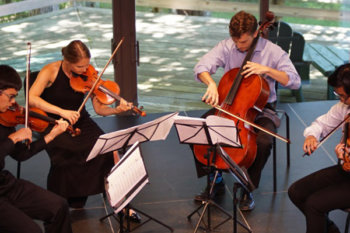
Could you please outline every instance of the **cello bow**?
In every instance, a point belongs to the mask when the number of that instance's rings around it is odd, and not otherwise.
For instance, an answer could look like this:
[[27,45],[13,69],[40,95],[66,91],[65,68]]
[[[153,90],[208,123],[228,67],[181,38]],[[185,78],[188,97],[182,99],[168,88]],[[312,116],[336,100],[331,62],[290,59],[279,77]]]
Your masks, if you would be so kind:
[[276,138],[280,139],[280,140],[289,144],[292,142],[290,140],[279,135],[273,132],[258,125],[254,123],[244,119],[230,112],[225,110],[218,105],[216,105],[213,107],[220,111],[245,123],[250,125],[251,126],[260,130]]

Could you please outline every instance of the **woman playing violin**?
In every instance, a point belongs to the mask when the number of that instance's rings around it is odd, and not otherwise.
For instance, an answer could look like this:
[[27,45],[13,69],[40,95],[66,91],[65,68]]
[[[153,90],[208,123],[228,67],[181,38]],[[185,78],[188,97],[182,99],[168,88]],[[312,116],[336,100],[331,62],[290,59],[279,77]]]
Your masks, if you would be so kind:
[[[241,66],[254,40],[258,35],[256,18],[252,15],[243,11],[240,11],[232,17],[229,26],[230,38],[221,41],[217,45],[201,58],[194,68],[195,79],[206,84],[208,86],[206,91],[202,98],[207,104],[214,105],[219,104],[219,96],[218,87],[211,75],[215,73],[220,66],[226,72]],[[266,107],[255,119],[255,123],[275,133],[277,125],[274,109],[274,105],[277,99],[275,88],[275,82],[278,82],[287,88],[296,89],[300,88],[300,78],[287,53],[278,46],[260,36],[253,52],[252,57],[243,68],[242,77],[247,78],[254,74],[259,75],[267,81],[270,91]],[[269,156],[272,147],[273,137],[261,131],[258,131],[256,140],[257,146],[256,158],[254,162],[248,169],[248,173],[255,187],[259,186],[260,179],[262,170]],[[243,193],[240,203],[241,210],[249,210],[253,209],[255,204],[251,193]],[[221,176],[219,176],[214,187],[214,193],[218,194],[223,193],[224,187]],[[194,198],[200,201],[205,197],[206,191]]]
[[[306,233],[340,232],[334,223],[329,219],[327,214],[332,210],[350,208],[350,173],[344,170],[342,166],[338,165],[334,165],[315,172],[297,181],[290,186],[288,193],[291,200],[305,216],[306,220]],[[339,96],[340,101],[336,104],[325,114],[319,117],[308,127],[304,131],[305,140],[303,148],[306,153],[311,154],[317,147],[319,139],[329,133],[347,117],[350,112],[350,64],[346,64],[339,67],[328,79],[328,84],[334,88],[335,94]],[[340,143],[335,148],[335,153],[340,160],[343,160],[345,155],[349,152],[344,143]]]
[[[38,75],[30,90],[30,106],[41,108],[53,118],[63,118],[68,120],[71,124],[80,129],[81,135],[73,137],[67,133],[62,134],[54,140],[48,145],[47,149],[51,162],[51,166],[48,177],[47,184],[48,189],[66,198],[71,207],[80,208],[84,206],[88,196],[104,192],[104,178],[110,170],[114,164],[113,157],[113,153],[109,153],[86,162],[86,159],[97,139],[103,132],[91,118],[85,107],[79,113],[78,110],[84,99],[84,93],[76,92],[70,85],[70,79],[74,78],[73,74],[80,75],[84,73],[89,66],[91,57],[90,52],[86,45],[77,39],[62,49],[63,60],[54,62],[44,66]],[[131,104],[122,99],[117,107],[112,107],[101,103],[92,94],[92,104],[94,109],[97,114],[104,116],[115,114],[130,110]]]
[[[5,157],[9,155],[16,160],[21,161],[28,159],[45,148],[46,144],[50,143],[55,137],[65,131],[69,123],[62,120],[57,120],[55,126],[43,137],[32,143],[32,132],[30,128],[21,128],[17,130],[13,127],[8,127],[0,124],[0,220],[0,232],[33,232],[37,233],[42,232],[41,227],[33,220],[35,219],[44,221],[45,232],[68,233],[72,232],[70,221],[68,204],[65,199],[32,183],[22,179],[16,179],[9,171],[4,170],[5,164]],[[15,100],[17,93],[21,88],[22,84],[19,74],[11,67],[6,65],[0,65],[0,113],[6,112],[11,105],[15,104]],[[27,139],[30,143],[30,147],[22,142]]]

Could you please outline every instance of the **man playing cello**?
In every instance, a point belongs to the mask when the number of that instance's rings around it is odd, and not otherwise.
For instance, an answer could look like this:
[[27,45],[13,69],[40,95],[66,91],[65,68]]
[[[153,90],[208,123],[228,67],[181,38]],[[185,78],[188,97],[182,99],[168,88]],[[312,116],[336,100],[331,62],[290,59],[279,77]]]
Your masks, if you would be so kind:
[[[252,15],[244,11],[240,11],[232,17],[229,27],[230,38],[221,41],[217,45],[201,58],[194,68],[195,79],[204,83],[208,86],[206,91],[202,98],[206,103],[215,106],[219,104],[219,94],[217,85],[211,76],[221,66],[226,73],[232,69],[241,67],[242,64],[254,40],[258,35],[256,18]],[[254,123],[270,131],[275,132],[279,124],[278,120],[275,116],[275,104],[277,100],[275,85],[276,81],[286,88],[297,89],[300,87],[300,77],[290,59],[288,54],[278,46],[266,39],[260,37],[250,59],[243,68],[242,74],[243,78],[249,78],[252,74],[259,75],[265,79],[268,84],[270,91],[267,104],[263,110],[256,118]],[[255,187],[259,186],[260,179],[262,170],[270,154],[272,146],[273,140],[272,136],[259,130],[256,130],[257,136],[256,140],[257,146],[256,158],[252,165],[248,168],[248,173]],[[251,193],[243,193],[240,202],[240,210],[253,210],[255,203]],[[224,192],[225,186],[220,172],[213,189],[214,195],[218,195]],[[206,196],[206,190],[195,197],[195,200],[202,201]],[[198,176],[204,175],[198,165],[197,170]]]

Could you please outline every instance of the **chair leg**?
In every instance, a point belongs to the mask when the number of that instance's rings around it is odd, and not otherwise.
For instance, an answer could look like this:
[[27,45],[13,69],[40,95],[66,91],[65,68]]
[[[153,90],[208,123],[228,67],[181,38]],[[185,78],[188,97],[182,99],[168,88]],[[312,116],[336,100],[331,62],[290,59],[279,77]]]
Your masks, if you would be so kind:
[[[276,153],[276,139],[277,138],[273,137],[273,177],[273,191],[276,192],[277,190],[277,170]],[[286,120],[285,122],[286,126],[286,137],[289,141],[290,137],[290,124],[289,126],[290,120],[289,116],[284,110],[281,118],[282,118],[284,113],[284,115]],[[289,169],[290,165],[290,144],[286,142],[287,163],[287,166]]]
[[[289,117],[287,113],[285,111],[284,114],[286,118],[286,134],[288,141],[290,138],[290,132],[289,121]],[[287,151],[287,166],[289,169],[290,165],[290,144],[288,143],[286,143]]]

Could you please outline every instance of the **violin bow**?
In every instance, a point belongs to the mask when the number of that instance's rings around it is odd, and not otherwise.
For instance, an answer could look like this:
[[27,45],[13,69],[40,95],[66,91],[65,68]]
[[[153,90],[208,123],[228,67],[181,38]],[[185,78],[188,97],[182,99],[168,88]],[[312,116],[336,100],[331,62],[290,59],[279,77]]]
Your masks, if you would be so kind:
[[[350,112],[344,119],[343,121],[342,121],[334,128],[324,137],[323,137],[317,145],[317,147],[310,153],[312,153],[318,149],[324,142],[328,140],[328,137],[329,139],[332,134],[333,136],[333,133],[343,125],[343,123],[347,121],[350,117]],[[303,154],[303,158],[306,155],[310,155],[306,152]]]
[[220,107],[221,106],[216,105],[213,107],[220,111],[224,113],[241,121],[248,124],[253,127],[258,129],[264,132],[281,140],[285,142],[290,144],[291,143],[290,140],[279,135],[264,128],[256,124],[246,120],[240,117],[225,110]]
[[121,45],[123,43],[124,39],[124,37],[122,37],[122,38],[115,49],[114,50],[111,56],[107,62],[105,66],[102,71],[97,78],[94,83],[90,90],[86,96],[84,100],[78,110],[79,114],[86,103],[89,97],[90,97],[98,83],[98,82],[101,78],[107,67],[110,63],[113,58]]
[[27,44],[27,54],[26,71],[26,81],[25,94],[26,92],[25,98],[25,128],[27,128],[29,127],[28,123],[29,125],[29,88],[30,70],[30,66],[31,48],[31,44],[29,41]]
[[[25,128],[29,128],[29,88],[30,70],[30,66],[31,48],[31,43],[29,42],[28,41],[27,45],[26,70],[26,78],[25,97],[25,125],[24,123]],[[30,144],[29,140],[25,140],[26,146],[27,144],[28,149],[30,148]]]

